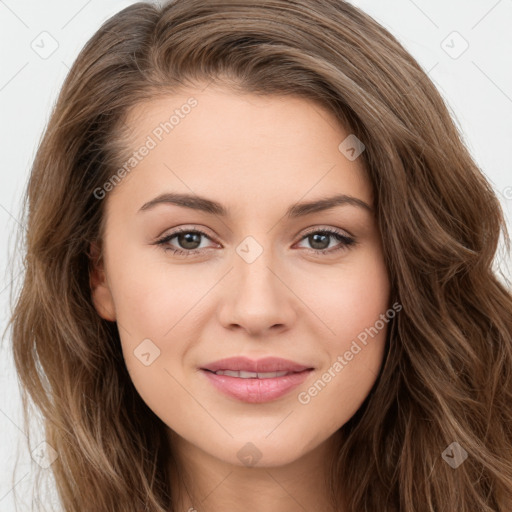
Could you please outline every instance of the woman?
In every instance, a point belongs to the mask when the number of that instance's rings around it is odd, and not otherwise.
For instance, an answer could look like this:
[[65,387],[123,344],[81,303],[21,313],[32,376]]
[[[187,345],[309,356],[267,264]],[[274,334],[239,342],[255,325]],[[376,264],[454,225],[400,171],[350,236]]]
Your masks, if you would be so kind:
[[512,299],[491,269],[500,233],[507,234],[498,200],[466,149],[442,99],[419,65],[383,27],[348,3],[330,0],[178,1],[158,7],[138,2],[109,19],[85,46],[65,82],[35,160],[27,193],[26,277],[12,317],[14,359],[26,393],[42,411],[59,498],[65,511],[306,510],[359,511],[509,511],[512,506]]

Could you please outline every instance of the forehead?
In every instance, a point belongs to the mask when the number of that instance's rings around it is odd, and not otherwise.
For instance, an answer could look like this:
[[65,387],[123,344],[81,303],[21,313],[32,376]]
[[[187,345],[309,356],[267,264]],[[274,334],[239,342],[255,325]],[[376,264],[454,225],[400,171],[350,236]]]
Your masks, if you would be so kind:
[[137,105],[128,115],[127,124],[131,131],[128,154],[140,153],[121,185],[114,192],[130,193],[141,205],[155,195],[169,191],[193,193],[218,199],[223,203],[258,203],[260,208],[282,201],[287,206],[302,199],[344,193],[356,196],[371,204],[371,191],[361,159],[350,160],[340,149],[340,144],[352,134],[338,122],[334,114],[319,104],[298,96],[266,96],[236,93],[228,89],[210,86],[203,90],[191,88]]

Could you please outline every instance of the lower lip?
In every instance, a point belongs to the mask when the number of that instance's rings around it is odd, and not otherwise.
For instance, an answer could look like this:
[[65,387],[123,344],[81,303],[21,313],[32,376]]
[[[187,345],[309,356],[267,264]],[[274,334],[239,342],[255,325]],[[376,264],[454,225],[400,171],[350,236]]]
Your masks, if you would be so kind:
[[238,400],[250,403],[262,403],[271,401],[279,398],[291,391],[305,381],[313,370],[307,370],[279,377],[262,379],[256,378],[250,378],[246,379],[242,378],[216,374],[207,370],[203,370],[203,372],[214,386],[225,394]]

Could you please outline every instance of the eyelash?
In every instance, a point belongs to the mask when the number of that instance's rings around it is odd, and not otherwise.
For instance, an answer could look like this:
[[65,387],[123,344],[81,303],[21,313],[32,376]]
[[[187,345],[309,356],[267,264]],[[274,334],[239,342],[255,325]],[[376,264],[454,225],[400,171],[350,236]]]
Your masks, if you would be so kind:
[[[301,238],[300,242],[315,234],[321,234],[328,235],[337,239],[340,243],[340,245],[333,249],[307,249],[307,250],[316,254],[321,254],[334,253],[341,250],[345,250],[357,243],[354,238],[345,235],[341,232],[333,229],[316,229],[307,233]],[[162,246],[165,251],[170,251],[176,255],[188,257],[199,253],[204,249],[187,250],[166,246],[173,238],[182,233],[196,233],[210,239],[209,235],[200,229],[180,228],[170,234],[163,237],[156,241],[155,244]]]

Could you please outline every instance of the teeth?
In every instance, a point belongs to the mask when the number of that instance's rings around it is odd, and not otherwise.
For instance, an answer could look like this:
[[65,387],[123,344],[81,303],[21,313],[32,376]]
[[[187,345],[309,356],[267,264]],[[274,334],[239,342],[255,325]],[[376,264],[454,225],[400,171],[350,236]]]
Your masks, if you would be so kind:
[[241,378],[261,378],[259,379],[274,378],[284,376],[291,373],[287,371],[273,372],[260,373],[243,371],[220,370],[215,372],[218,375],[223,375]]

